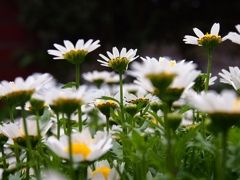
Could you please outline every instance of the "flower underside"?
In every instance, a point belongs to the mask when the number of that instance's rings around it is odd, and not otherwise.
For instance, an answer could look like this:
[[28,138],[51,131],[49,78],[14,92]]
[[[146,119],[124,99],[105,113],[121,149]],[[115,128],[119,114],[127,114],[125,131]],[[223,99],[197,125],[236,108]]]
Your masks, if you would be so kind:
[[77,65],[81,64],[83,62],[85,57],[88,53],[88,51],[83,50],[79,50],[73,49],[75,50],[72,50],[64,54],[63,55],[64,59],[65,59],[71,63]]
[[216,46],[222,42],[222,41],[221,37],[217,35],[213,35],[206,33],[207,34],[203,37],[198,39],[198,44],[202,46],[207,49],[211,50],[216,47]]
[[59,99],[53,101],[53,105],[56,110],[60,112],[63,112],[69,115],[70,114],[72,114],[77,108],[83,104],[82,100],[76,99],[59,98]]
[[124,73],[122,72],[126,71],[127,68],[130,61],[125,57],[117,57],[117,58],[109,60],[108,62],[108,66],[115,70],[116,71],[120,73]]
[[117,104],[112,101],[107,101],[109,102],[100,102],[96,105],[94,106],[97,108],[106,116],[110,116],[110,109],[112,108],[113,110],[119,107],[118,104]]
[[5,95],[6,96],[1,96],[0,98],[4,103],[13,104],[23,104],[27,102],[31,97],[31,95],[36,91],[34,90],[18,90],[20,91],[15,91]]

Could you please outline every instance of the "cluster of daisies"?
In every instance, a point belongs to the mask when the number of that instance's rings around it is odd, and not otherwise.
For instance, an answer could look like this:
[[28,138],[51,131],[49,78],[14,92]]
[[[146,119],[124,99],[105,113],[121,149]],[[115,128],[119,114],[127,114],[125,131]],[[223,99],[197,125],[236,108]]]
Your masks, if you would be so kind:
[[[194,62],[172,60],[168,57],[140,57],[138,61],[133,61],[138,58],[137,49],[120,49],[113,47],[112,52],[106,51],[107,56],[100,54],[101,59],[96,60],[103,66],[110,67],[114,71],[99,71],[87,72],[82,74],[76,73],[76,83],[64,85],[58,83],[49,73],[32,75],[25,79],[18,77],[13,81],[0,81],[0,98],[4,104],[8,106],[9,112],[9,118],[0,125],[0,147],[2,154],[2,172],[5,177],[19,170],[23,173],[24,178],[29,179],[31,175],[40,180],[42,176],[47,179],[53,176],[47,172],[42,173],[43,165],[48,161],[54,168],[54,162],[70,165],[65,173],[66,178],[77,179],[81,178],[76,168],[83,169],[82,174],[89,179],[104,180],[117,180],[125,173],[124,166],[125,166],[124,157],[118,162],[107,158],[97,161],[109,152],[114,153],[116,140],[121,143],[121,134],[131,135],[133,129],[142,126],[134,117],[138,116],[147,118],[151,120],[143,130],[148,133],[154,133],[156,126],[162,126],[167,129],[176,130],[180,124],[184,125],[193,124],[193,117],[185,118],[189,111],[180,114],[180,121],[176,124],[167,123],[167,114],[177,114],[183,106],[188,105],[205,113],[211,117],[214,124],[218,126],[220,131],[226,131],[232,126],[238,123],[240,114],[240,103],[236,93],[240,94],[240,71],[238,67],[229,67],[229,71],[224,69],[219,74],[220,82],[232,85],[235,91],[224,91],[220,94],[214,91],[206,91],[206,86],[213,85],[217,77],[211,77],[210,72],[206,75],[199,70]],[[87,54],[100,47],[99,40],[95,41],[91,39],[84,43],[83,39],[79,39],[75,46],[69,41],[64,41],[64,46],[54,43],[55,50],[48,50],[49,54],[55,56],[54,59],[64,59],[75,65],[77,73]],[[231,32],[226,36],[222,38],[219,34],[220,25],[216,22],[209,33],[204,34],[197,28],[193,29],[197,37],[186,35],[183,41],[187,44],[199,45],[211,51],[219,44],[228,39],[240,45],[240,34]],[[164,117],[161,122],[156,122],[153,113],[160,117]],[[221,118],[230,118],[228,124],[221,122]],[[152,177],[152,173],[147,170],[146,177]],[[129,83],[127,77],[131,77],[134,81]],[[84,79],[84,84],[79,83],[80,78]],[[240,32],[240,25],[236,25],[236,29]],[[155,126],[150,126],[154,122]]]

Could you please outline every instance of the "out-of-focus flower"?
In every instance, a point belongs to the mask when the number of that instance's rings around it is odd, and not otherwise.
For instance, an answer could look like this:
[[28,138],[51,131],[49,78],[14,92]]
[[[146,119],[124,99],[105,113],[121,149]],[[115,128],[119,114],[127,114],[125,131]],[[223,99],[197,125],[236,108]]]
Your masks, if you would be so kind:
[[232,85],[235,90],[236,90],[239,95],[240,93],[240,70],[237,66],[233,67],[230,66],[228,71],[224,69],[222,69],[222,73],[219,73],[219,74],[222,78],[221,77],[220,82]]
[[[101,160],[103,161],[96,162],[95,165],[95,170],[93,170],[89,168],[88,170],[88,174],[89,178],[92,178],[92,180],[120,180],[120,177],[117,170],[116,169],[117,165],[117,161],[115,160],[114,159],[113,166],[111,169],[109,162],[106,160]],[[119,167],[119,172],[121,173],[123,172],[124,166],[125,163],[122,163]]]
[[71,63],[77,65],[77,64],[81,64],[84,60],[85,56],[90,52],[100,47],[99,40],[94,41],[94,43],[92,39],[88,40],[85,44],[83,39],[79,39],[76,44],[75,46],[68,40],[64,40],[64,43],[65,47],[58,44],[54,44],[54,47],[58,50],[48,50],[48,52],[50,55],[57,56],[52,59],[65,59]]
[[[88,129],[85,129],[81,132],[73,133],[71,134],[72,138],[71,137],[72,141],[71,143],[72,147],[72,152],[73,162],[91,162],[97,159],[106,153],[112,146],[112,140],[110,136],[109,136],[107,132],[98,131],[92,139],[92,137]],[[59,156],[64,159],[69,159],[69,145],[68,141],[69,137],[65,135],[62,135],[59,140],[55,137],[53,136],[49,137],[47,141],[47,145],[53,152]]]
[[220,26],[220,24],[218,23],[214,23],[210,31],[210,35],[209,33],[204,34],[202,31],[197,28],[193,28],[194,33],[198,36],[197,37],[189,35],[185,35],[183,41],[187,44],[191,44],[195,45],[202,46],[207,49],[210,50],[214,49],[216,46],[227,39],[228,35],[222,38],[221,37],[219,34]]
[[214,125],[225,131],[226,130],[233,125],[237,123],[239,123],[240,115],[240,101],[237,97],[235,92],[234,91],[224,90],[219,94],[214,91],[209,91],[205,93],[199,94],[189,93],[186,97],[187,102],[192,106],[197,109],[206,113],[210,116]]
[[67,115],[71,115],[77,108],[85,103],[91,102],[91,101],[94,97],[94,92],[90,91],[89,93],[87,90],[87,86],[83,85],[84,86],[80,86],[77,90],[72,88],[62,89],[54,88],[50,90],[49,91],[46,95],[46,101],[54,111],[59,112],[66,113]]
[[113,47],[112,52],[112,53],[108,51],[107,52],[108,57],[104,56],[105,55],[100,54],[100,57],[104,60],[96,60],[103,64],[100,65],[110,67],[114,70],[120,73],[124,73],[128,68],[128,64],[137,58],[139,57],[137,56],[136,55],[137,49],[133,50],[134,49],[129,49],[131,50],[127,51],[126,48],[122,48],[121,52],[115,47]]
[[[1,132],[5,134],[5,136],[6,136],[14,142],[22,146],[27,147],[25,143],[25,133],[23,119],[20,119],[20,123],[12,123],[6,124],[8,123],[3,123],[0,127]],[[37,144],[38,140],[37,123],[34,115],[29,117],[27,117],[26,121],[27,125],[27,129],[29,137],[33,147]],[[51,127],[52,126],[52,122],[50,121],[47,123],[41,124],[41,120],[40,122],[40,126],[41,136],[43,137],[46,133]]]
[[47,73],[37,76],[28,76],[26,80],[25,80],[21,77],[19,77],[15,78],[14,82],[10,82],[6,81],[5,80],[0,83],[0,99],[5,103],[16,105],[17,104],[23,105],[25,103],[31,98],[31,95],[41,89],[42,86],[50,80],[52,79],[52,75],[51,77],[48,73]]
[[239,24],[235,26],[238,32],[239,33],[233,32],[229,32],[228,35],[228,39],[235,43],[240,44],[240,33],[239,35],[240,31],[240,24]]
[[118,82],[119,82],[119,75],[115,74],[115,72],[101,71],[102,72],[98,71],[94,70],[96,71],[91,72],[83,73],[83,75],[82,75],[85,80],[90,82],[94,84],[99,88],[100,88],[102,84],[112,84]]

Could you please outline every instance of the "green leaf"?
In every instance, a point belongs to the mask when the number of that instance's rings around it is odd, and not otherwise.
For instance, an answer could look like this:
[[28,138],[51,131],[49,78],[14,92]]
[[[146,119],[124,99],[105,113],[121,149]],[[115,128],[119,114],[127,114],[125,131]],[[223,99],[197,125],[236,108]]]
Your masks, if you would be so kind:
[[21,175],[22,177],[22,173],[20,169],[16,174],[13,175],[11,174],[10,173],[9,180],[22,180]]
[[111,100],[117,102],[119,105],[120,103],[120,102],[114,98],[106,96],[102,96],[102,97],[98,99],[109,100]]
[[186,105],[184,106],[180,109],[178,113],[181,114],[182,114],[188,111],[189,110],[193,109],[192,108],[190,105]]
[[40,128],[41,130],[45,128],[45,126],[49,123],[51,115],[51,113],[48,108],[49,107],[45,107],[43,115],[41,116],[39,120],[40,124]]
[[76,86],[76,82],[70,82],[66,84],[61,87],[62,89],[69,88],[73,88],[71,87]]

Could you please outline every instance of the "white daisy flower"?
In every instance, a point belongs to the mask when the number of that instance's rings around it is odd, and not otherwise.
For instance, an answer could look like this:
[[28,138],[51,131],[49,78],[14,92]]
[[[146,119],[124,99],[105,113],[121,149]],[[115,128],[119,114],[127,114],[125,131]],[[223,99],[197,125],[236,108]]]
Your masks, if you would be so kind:
[[223,37],[222,39],[220,35],[219,36],[220,24],[218,23],[214,23],[210,31],[210,34],[206,33],[204,36],[204,33],[202,31],[197,28],[193,28],[194,33],[198,36],[197,37],[189,35],[185,35],[183,41],[187,44],[191,44],[195,45],[202,46],[208,49],[212,49],[222,42],[226,40],[228,36]]
[[209,113],[217,113],[215,112],[224,113],[240,113],[240,102],[237,97],[235,91],[225,90],[220,93],[219,95],[217,92],[213,91],[209,91],[205,93],[200,94],[192,93],[189,90],[189,94],[187,94],[185,98],[189,104],[198,109],[204,112]]
[[93,91],[88,92],[87,90],[87,86],[83,85],[84,86],[80,86],[77,90],[73,88],[62,89],[54,88],[50,90],[49,91],[46,95],[46,100],[47,104],[49,104],[52,110],[61,112],[65,113],[69,115],[73,113],[77,108],[85,103],[91,102],[91,100],[95,98],[94,93]]
[[119,82],[119,75],[115,74],[115,72],[101,71],[96,71],[96,70],[92,72],[83,73],[83,75],[82,75],[85,80],[95,84],[98,88],[100,88],[102,84],[109,84],[107,83],[112,84],[118,82]]
[[140,92],[144,94],[146,94],[147,93],[145,89],[139,85],[131,83],[127,84],[123,84],[123,90],[126,92],[134,94],[138,94]]
[[219,73],[219,76],[223,77],[221,79],[220,77],[220,82],[232,85],[235,90],[238,91],[239,91],[240,87],[240,71],[239,67],[235,66],[236,67],[232,67],[230,66],[228,71],[224,69],[222,69],[222,73]]
[[75,46],[68,40],[64,40],[64,43],[65,47],[61,45],[57,44],[54,44],[54,47],[58,50],[48,50],[48,52],[50,55],[57,56],[52,59],[65,59],[74,64],[81,64],[87,54],[90,52],[91,52],[99,47],[100,47],[99,40],[93,41],[92,39],[88,40],[85,44],[83,39],[79,39],[76,44]]
[[146,104],[146,105],[150,103],[159,101],[159,98],[150,93],[146,94],[141,92],[138,92],[137,96],[133,94],[129,93],[127,93],[124,95],[124,99],[126,104],[130,103],[133,104],[139,104],[141,102],[145,102]]
[[114,96],[111,95],[109,90],[100,90],[102,91],[98,91],[96,96],[99,96],[93,101],[93,105],[101,111],[101,113],[105,115],[106,116],[110,116],[110,109],[112,108],[113,110],[119,107],[119,105],[116,101],[109,99],[111,100],[105,99],[100,98],[104,96],[112,98],[118,101],[119,101],[120,97],[120,94],[118,93]]
[[131,50],[127,51],[126,48],[122,48],[121,52],[115,47],[113,47],[112,52],[112,53],[108,51],[107,52],[108,57],[105,56],[101,54],[99,54],[100,56],[103,60],[96,60],[100,62],[102,66],[110,67],[116,71],[120,73],[122,73],[126,71],[128,67],[128,64],[137,58],[139,57],[137,56],[136,55],[137,49],[133,50],[134,49],[129,49]]
[[5,103],[12,105],[16,105],[20,104],[21,106],[27,102],[31,97],[33,93],[39,91],[43,85],[53,78],[47,73],[46,73],[37,77],[33,76],[28,76],[26,80],[25,80],[21,77],[19,77],[15,78],[14,82],[2,81],[1,80],[0,87],[0,99]]
[[238,123],[239,123],[240,113],[240,101],[234,91],[227,90],[223,90],[219,95],[217,92],[213,91],[209,91],[201,94],[197,94],[191,93],[187,96],[186,97],[187,102],[193,107],[203,112],[207,113],[210,117],[214,126],[215,126],[220,130],[224,132],[227,132],[228,128]]
[[[108,134],[107,132],[98,131],[92,139],[92,137],[89,130],[85,129],[81,132],[73,133],[71,134],[72,138],[71,137],[72,141],[71,143],[72,147],[72,152],[73,162],[91,162],[97,159],[106,153],[112,146],[112,140]],[[47,141],[47,145],[53,152],[59,156],[64,159],[69,159],[69,145],[68,141],[69,137],[65,135],[62,135],[59,140],[55,137],[53,136],[49,137]]]
[[240,24],[239,24],[235,26],[238,32],[239,33],[233,32],[229,32],[228,35],[228,39],[235,43],[240,44],[240,33],[239,35],[240,31]]
[[163,57],[159,57],[159,59],[153,58],[151,58],[147,56],[146,58],[141,57],[141,58],[143,61],[143,63],[136,62],[132,63],[131,67],[132,71],[129,71],[128,74],[132,76],[137,78],[140,77],[147,77],[148,75],[157,74],[168,74],[169,76],[172,75],[186,74],[191,70],[195,69],[196,66],[197,65],[191,62],[185,62],[184,60],[177,62],[168,58]]
[[172,83],[170,84],[169,88],[182,89],[187,89],[191,87],[194,83],[194,80],[199,76],[200,72],[201,71],[193,70],[191,71],[187,74],[180,75],[175,78],[174,79]]
[[[21,123],[2,123],[4,124],[0,126],[0,129],[7,137],[15,142],[15,140],[18,144],[25,145],[25,132],[23,120],[21,117],[20,122]],[[35,116],[30,116],[26,118],[27,127],[27,131],[29,136],[32,143],[36,145],[37,141],[38,132],[37,129],[37,124]],[[40,122],[40,126],[41,136],[43,137],[51,127],[53,123],[50,120],[47,124],[45,123],[41,123],[41,120]]]
[[[117,170],[116,169],[117,165],[117,161],[115,160],[114,159],[113,166],[111,169],[109,162],[107,160],[103,160],[101,161],[93,163],[95,164],[95,170],[93,170],[90,168],[88,168],[88,179],[97,180],[120,180],[120,177]],[[122,163],[119,168],[119,172],[121,173],[123,172],[124,166],[125,163]]]

